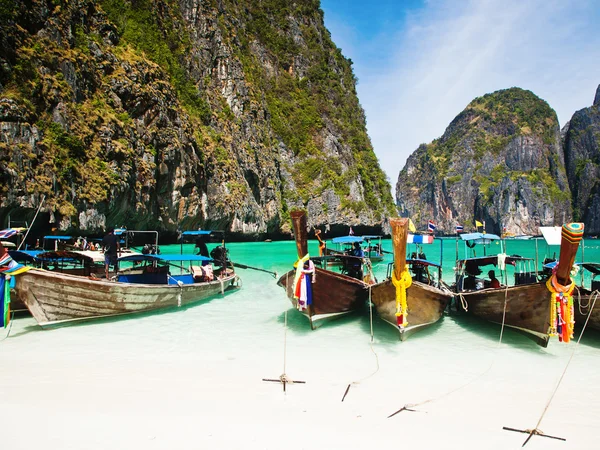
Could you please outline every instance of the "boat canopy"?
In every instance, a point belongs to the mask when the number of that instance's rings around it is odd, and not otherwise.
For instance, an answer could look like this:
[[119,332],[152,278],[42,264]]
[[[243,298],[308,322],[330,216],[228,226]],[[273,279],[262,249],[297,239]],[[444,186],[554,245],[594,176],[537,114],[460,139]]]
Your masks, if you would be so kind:
[[31,262],[35,261],[35,256],[40,253],[43,253],[43,251],[37,250],[9,250],[9,255],[16,261],[21,263],[26,262]]
[[361,236],[363,240],[379,239],[383,236],[379,235],[365,235]]
[[581,266],[589,271],[595,275],[600,275],[600,263],[582,263]]
[[[477,272],[481,273],[480,268],[489,265],[498,265],[498,255],[490,255],[492,256],[487,256],[472,258],[464,260],[461,260],[458,262],[459,266],[464,266],[468,273],[476,274]],[[510,265],[516,266],[517,262],[522,262],[533,261],[533,258],[526,258],[518,256],[510,256],[506,255],[505,260],[505,264]]]
[[72,239],[72,236],[63,236],[47,235],[49,236],[44,236],[43,239],[54,240],[68,240]]
[[356,242],[360,242],[359,243],[363,242],[363,238],[362,236],[358,236],[348,235],[349,236],[345,236],[337,237],[332,239],[332,242],[336,244],[352,244]]
[[208,230],[188,230],[190,231],[185,231],[180,235],[185,236],[194,236],[205,235],[209,235],[214,231]]
[[407,243],[418,244],[432,244],[434,239],[434,235],[417,235],[411,234],[409,233],[407,237]]
[[2,245],[6,248],[15,248],[16,246],[16,244],[12,242],[8,241],[0,241]]
[[562,227],[555,226],[553,227],[538,227],[548,245],[561,245],[561,237]]
[[477,244],[485,244],[491,241],[498,240],[502,239],[498,235],[486,233],[464,233],[459,235],[463,241],[472,241]]
[[128,255],[118,258],[118,262],[138,262],[145,261],[182,262],[182,261],[193,262],[213,261],[213,259],[205,256],[190,254],[131,254],[133,255]]
[[83,263],[93,263],[94,259],[79,252],[73,251],[59,250],[57,251],[50,251],[40,252],[34,256],[36,261],[45,262],[59,262],[72,263],[76,262]]
[[435,266],[433,267],[439,268],[442,266],[438,263],[423,259],[406,259],[406,263],[410,265]]

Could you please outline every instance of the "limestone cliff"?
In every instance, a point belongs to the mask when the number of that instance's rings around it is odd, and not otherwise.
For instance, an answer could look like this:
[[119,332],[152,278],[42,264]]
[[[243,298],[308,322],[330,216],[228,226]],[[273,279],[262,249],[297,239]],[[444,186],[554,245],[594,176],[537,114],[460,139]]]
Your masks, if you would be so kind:
[[570,121],[564,139],[565,165],[573,197],[574,219],[585,223],[586,233],[596,235],[600,234],[600,86],[598,86],[594,101],[593,106],[577,111]]
[[474,229],[475,220],[486,222],[486,231],[500,233],[505,226],[507,232],[517,234],[538,234],[539,225],[557,225],[572,219],[571,198],[563,163],[564,159],[558,122],[555,112],[542,100],[529,91],[513,88],[495,92],[473,100],[449,125],[442,137],[427,145],[423,144],[409,157],[405,167],[400,173],[396,187],[397,203],[402,213],[409,216],[423,228],[429,218],[437,222],[437,231],[453,234],[457,223],[462,224],[466,231]]
[[308,209],[311,225],[361,224],[375,226],[394,211],[389,185],[377,161],[366,133],[364,113],[358,102],[351,62],[342,56],[325,28],[318,0],[245,0],[1,0],[0,57],[0,219],[11,211],[31,215],[44,195],[44,210],[60,229],[96,231],[110,225],[169,230],[203,227],[242,233],[289,233],[288,210],[296,206]]

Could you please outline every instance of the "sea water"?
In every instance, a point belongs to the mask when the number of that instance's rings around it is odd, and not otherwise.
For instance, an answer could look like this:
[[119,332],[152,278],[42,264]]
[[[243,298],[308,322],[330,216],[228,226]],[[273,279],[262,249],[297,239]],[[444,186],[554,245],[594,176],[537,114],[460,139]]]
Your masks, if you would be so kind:
[[[0,331],[0,431],[2,449],[174,449],[178,448],[321,449],[409,448],[491,449],[519,449],[528,435],[503,429],[537,429],[566,441],[533,435],[526,449],[597,449],[600,441],[600,332],[586,330],[580,342],[565,344],[555,338],[543,349],[525,336],[510,329],[502,327],[463,315],[447,314],[438,323],[400,343],[397,330],[368,311],[327,322],[311,331],[307,319],[294,309],[272,275],[260,271],[238,269],[243,288],[184,309],[83,323],[42,331],[31,317],[15,317],[8,336]],[[294,241],[228,244],[232,261],[282,274],[291,268],[297,256]],[[443,245],[444,280],[452,283],[457,244],[454,239],[441,239],[424,249],[429,260],[437,261]],[[506,253],[536,257],[536,241],[508,241]],[[583,254],[586,261],[600,261],[600,242],[586,240]],[[373,268],[378,279],[384,277],[391,255]],[[537,253],[540,259],[554,252],[538,242]],[[283,385],[277,381],[281,376],[303,382]],[[499,253],[493,244],[485,248],[486,254]],[[162,252],[179,251],[179,246],[162,247]],[[309,251],[317,255],[316,241],[310,242]],[[391,252],[391,241],[383,240],[383,248]],[[464,245],[459,243],[459,257],[464,257]],[[389,417],[407,404],[409,409]]]

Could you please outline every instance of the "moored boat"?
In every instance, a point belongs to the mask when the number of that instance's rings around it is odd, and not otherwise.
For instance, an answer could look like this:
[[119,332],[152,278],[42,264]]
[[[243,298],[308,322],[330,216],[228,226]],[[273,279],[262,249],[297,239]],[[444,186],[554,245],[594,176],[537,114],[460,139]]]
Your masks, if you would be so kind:
[[[531,259],[501,254],[457,260],[455,289],[457,296],[457,304],[463,311],[488,321],[498,323],[521,331],[535,340],[539,345],[546,347],[552,334],[559,334],[561,339],[568,340],[572,327],[568,325],[557,330],[556,321],[557,314],[556,299],[551,299],[551,292],[567,292],[573,285],[569,275],[583,232],[583,224],[571,223],[563,226],[559,261],[550,278],[540,280],[534,271],[522,270],[514,273],[514,283],[509,285],[507,268],[522,265],[528,265]],[[499,267],[504,286],[494,287],[487,281],[477,278],[485,267]],[[501,238],[488,234],[473,233],[460,236],[472,248],[478,243],[488,243]],[[572,314],[568,311],[564,312],[559,321],[564,321]],[[571,309],[567,306],[563,309]]]
[[413,333],[439,321],[454,294],[443,284],[441,266],[424,258],[419,258],[419,253],[415,252],[414,258],[406,259],[407,240],[417,243],[433,243],[433,236],[408,235],[408,219],[391,219],[390,224],[392,228],[392,238],[394,250],[394,263],[390,265],[387,278],[382,282],[372,286],[371,299],[380,317],[398,330],[402,342]]
[[581,270],[589,272],[590,278],[589,288],[582,283],[573,294],[575,303],[574,308],[576,323],[581,330],[587,320],[587,326],[600,332],[600,263],[583,263],[580,266]]
[[[183,270],[183,263],[200,263],[208,259],[198,255],[157,255],[131,254],[118,259],[118,265],[128,264],[132,267],[120,273],[117,269],[115,280],[108,280],[96,277],[93,271],[79,267],[62,267],[61,271],[56,271],[33,268],[17,277],[15,291],[41,327],[69,322],[152,311],[183,306],[199,302],[213,296],[235,288],[238,284],[238,278],[232,267],[223,267],[213,272],[212,279],[202,271],[193,271],[177,274],[170,274],[170,268],[177,267],[174,271]],[[50,259],[42,254],[36,258],[49,263]]]
[[[291,215],[298,256],[297,267],[287,272],[279,278],[278,285],[284,288],[293,306],[308,318],[313,329],[316,321],[349,313],[363,308],[368,298],[368,284],[361,279],[354,278],[346,274],[323,268],[315,267],[308,254],[307,233],[307,220],[305,211],[292,211]],[[348,259],[356,258],[349,256],[344,257]]]

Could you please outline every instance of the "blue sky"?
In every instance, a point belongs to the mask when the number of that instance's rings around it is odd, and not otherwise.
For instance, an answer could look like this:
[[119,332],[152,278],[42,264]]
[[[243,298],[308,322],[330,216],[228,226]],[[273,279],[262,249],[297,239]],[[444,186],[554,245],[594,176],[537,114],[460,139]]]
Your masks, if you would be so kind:
[[333,40],[345,56],[352,59],[358,81],[358,95],[367,117],[367,127],[377,156],[395,191],[397,178],[409,155],[422,143],[428,143],[441,136],[449,123],[475,98],[490,92],[515,86],[530,90],[548,103],[557,113],[562,128],[575,111],[592,105],[596,89],[600,82],[600,0],[384,0],[371,2],[363,0],[321,0],[326,26],[331,32]]

